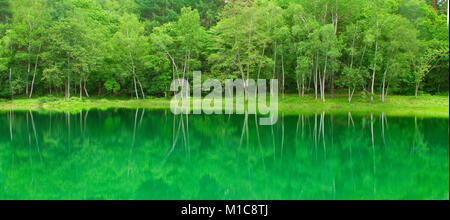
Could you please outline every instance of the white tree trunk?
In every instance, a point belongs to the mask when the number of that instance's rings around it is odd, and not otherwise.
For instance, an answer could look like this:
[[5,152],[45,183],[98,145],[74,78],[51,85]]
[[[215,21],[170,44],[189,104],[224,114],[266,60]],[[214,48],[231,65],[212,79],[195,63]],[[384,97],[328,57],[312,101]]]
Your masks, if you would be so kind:
[[12,67],[10,67],[9,76],[10,91],[11,95],[11,101],[13,98],[13,94],[12,79]]
[[34,72],[31,85],[31,89],[29,98],[32,98],[33,93],[34,89],[34,85],[37,72],[38,63],[39,59],[39,54],[41,50],[41,46],[39,46],[39,50],[38,54],[36,58],[34,70]]
[[371,92],[371,102],[375,101],[374,100],[374,91],[375,77],[377,65],[377,59],[378,43],[378,27],[379,23],[377,19],[376,28],[376,42],[375,49],[374,66],[372,79]]

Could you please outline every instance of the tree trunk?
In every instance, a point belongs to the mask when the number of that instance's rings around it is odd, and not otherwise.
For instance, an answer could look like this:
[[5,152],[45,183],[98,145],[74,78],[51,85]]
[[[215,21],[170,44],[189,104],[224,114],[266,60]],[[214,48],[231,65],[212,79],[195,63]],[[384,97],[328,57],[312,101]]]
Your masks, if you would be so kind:
[[41,50],[41,44],[39,47],[39,51],[37,56],[36,59],[34,70],[34,72],[31,85],[31,89],[29,98],[32,98],[34,87],[35,80],[37,72],[38,63],[39,59],[39,54]]
[[69,74],[67,79],[66,86],[66,98],[70,98],[70,76]]
[[374,66],[372,79],[371,92],[371,102],[375,101],[374,100],[374,90],[375,78],[377,63],[377,59],[378,43],[378,27],[379,23],[377,19],[376,30],[376,42],[375,49]]
[[321,95],[323,103],[325,103],[326,102],[325,97],[325,86],[326,76],[328,61],[328,56],[326,56],[324,70],[322,78],[321,87]]
[[28,80],[29,76],[31,69],[30,71],[31,66],[30,65],[30,61],[28,61],[27,67],[26,82],[26,94],[28,97],[29,93],[29,82]]
[[386,69],[384,73],[382,87],[382,102],[385,102],[385,91],[386,83],[386,79],[388,68],[387,66]]
[[13,128],[12,124],[13,116],[13,112],[14,111],[10,110],[9,115],[9,124],[10,136],[10,140],[13,141]]
[[305,78],[304,80],[305,76],[303,73],[302,78],[302,92],[301,96],[304,97],[305,93]]
[[331,88],[331,99],[334,99],[335,93],[334,77],[335,72],[334,71],[334,67],[332,68],[331,77],[331,82],[330,80]]
[[282,97],[284,100],[285,96],[285,76],[284,61],[284,54],[282,54],[281,58],[282,56],[282,90],[283,88]]
[[448,6],[449,6],[449,1],[447,0],[447,28],[450,22],[450,10]]
[[353,88],[352,92],[350,92],[351,90],[349,86],[349,99],[348,100],[350,104],[351,102],[353,97],[356,89],[356,87]]
[[139,84],[142,95],[142,98],[145,99],[145,94],[141,83],[139,79],[140,78],[137,78],[138,84]]
[[79,84],[79,91],[80,99],[82,99],[82,90],[83,92],[82,84],[82,80],[80,77]]
[[84,82],[84,87],[83,85],[85,93],[87,97],[90,97],[86,87],[86,81],[87,81],[85,77]]
[[351,103],[351,98],[352,100],[351,93],[351,89],[352,88],[348,87],[348,102]]
[[318,54],[316,54],[316,68],[314,76],[314,80],[315,94],[315,98],[317,101],[318,95],[318,69],[319,68],[318,61]]
[[134,87],[135,91],[136,99],[139,100],[139,96],[137,88],[136,76],[135,72],[135,68],[133,65],[132,70],[133,77]]
[[70,75],[68,75],[67,83],[66,92],[66,98],[70,98],[71,97],[70,92]]
[[[258,70],[257,79],[258,81],[260,78],[260,77],[262,66],[262,62],[260,62]],[[266,44],[266,42],[264,42],[263,50],[262,51],[262,55],[261,57],[263,58],[265,54]]]
[[[356,38],[356,34],[358,29],[358,25],[357,25],[354,32],[352,44],[352,49],[350,65],[350,73],[352,74],[351,77],[354,77],[353,74],[354,55],[355,45]],[[353,92],[351,92],[351,89],[349,85],[348,92],[349,95],[348,100],[350,104],[352,100],[352,97],[354,93],[356,87],[353,88]],[[363,51],[363,57],[364,55],[365,51],[364,53]],[[363,58],[364,57],[360,58],[363,59]],[[362,63],[362,60],[361,61]]]
[[416,100],[418,97],[418,92],[420,85],[420,83],[418,82],[416,82],[415,95]]
[[11,100],[13,100],[13,94],[12,79],[12,67],[10,67],[9,76],[10,91],[11,95],[10,93],[11,97]]
[[320,93],[320,100],[324,101],[323,100],[322,91],[322,74],[319,69],[318,77],[318,81]]
[[134,87],[135,91],[136,99],[139,100],[139,97],[137,87],[136,76],[133,76]]
[[67,62],[68,66],[67,65],[68,69],[67,67],[68,71],[67,75],[66,92],[65,90],[66,96],[65,94],[66,98],[70,98],[70,53],[67,53],[67,60],[68,58]]
[[274,49],[274,59],[273,74],[273,78],[277,77],[276,76],[276,68],[277,52],[277,43],[275,40]]

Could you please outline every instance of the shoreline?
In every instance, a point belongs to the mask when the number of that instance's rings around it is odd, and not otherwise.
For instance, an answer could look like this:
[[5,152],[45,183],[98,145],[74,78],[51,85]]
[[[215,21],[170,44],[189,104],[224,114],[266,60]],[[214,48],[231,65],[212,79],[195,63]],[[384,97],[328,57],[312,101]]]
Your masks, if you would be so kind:
[[[333,99],[328,98],[327,102],[323,104],[320,100],[316,100],[311,96],[299,97],[295,95],[286,95],[285,99],[279,98],[279,112],[287,115],[312,114],[322,112],[337,114],[363,114],[372,113],[379,114],[384,113],[393,116],[408,116],[431,117],[449,118],[449,96],[424,96],[416,98],[413,96],[394,96],[388,97],[384,103],[377,99],[373,104],[367,98],[355,97],[352,103],[348,103],[346,95],[338,95]],[[86,110],[131,109],[142,108],[152,110],[161,110],[170,109],[170,99],[164,98],[148,98],[144,100],[134,100],[115,98],[102,99],[100,98],[86,98],[82,100],[78,98],[64,99],[66,98],[52,98],[45,97],[41,98],[27,99],[26,98],[4,101],[0,101],[0,112],[11,111],[23,111],[58,112],[78,112]]]

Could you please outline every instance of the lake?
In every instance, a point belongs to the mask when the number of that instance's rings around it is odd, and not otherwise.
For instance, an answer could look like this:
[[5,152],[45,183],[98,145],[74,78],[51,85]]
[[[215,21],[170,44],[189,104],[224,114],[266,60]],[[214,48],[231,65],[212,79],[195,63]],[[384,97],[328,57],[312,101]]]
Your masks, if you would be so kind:
[[22,111],[0,112],[0,199],[160,199],[164,200],[217,199],[286,200],[296,199],[449,199],[449,118],[396,117],[383,114],[335,115],[324,113],[301,115],[280,115],[278,123],[272,126],[259,126],[254,115],[204,115],[174,116],[170,111],[134,110],[117,109],[105,111],[94,110],[77,113],[35,112]]

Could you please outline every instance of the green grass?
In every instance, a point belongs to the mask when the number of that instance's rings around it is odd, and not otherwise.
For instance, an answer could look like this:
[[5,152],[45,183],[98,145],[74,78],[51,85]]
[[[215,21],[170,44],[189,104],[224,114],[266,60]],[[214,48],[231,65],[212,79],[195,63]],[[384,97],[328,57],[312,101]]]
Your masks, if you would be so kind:
[[[327,96],[326,104],[319,100],[315,100],[313,96],[307,96],[301,98],[295,95],[288,95],[283,99],[279,98],[279,110],[286,114],[302,114],[315,113],[325,111],[329,113],[340,114],[346,114],[351,111],[354,114],[366,114],[370,112],[377,113],[383,112],[390,115],[397,116],[411,116],[436,117],[449,117],[449,96],[438,96],[424,95],[417,98],[410,96],[389,96],[384,103],[380,101],[379,97],[375,98],[374,104],[370,102],[369,98],[363,97],[354,97],[352,103],[348,103],[346,94],[339,94],[333,99]],[[138,108],[155,109],[166,109],[170,108],[170,99],[164,98],[155,98],[151,97],[144,100],[132,100],[124,98],[110,98],[106,99],[96,98],[86,98],[82,99],[76,98],[67,99],[52,97],[41,97],[32,99],[20,98],[13,100],[0,100],[0,111],[17,110],[50,111],[78,112],[82,110],[93,109],[129,108],[132,109]]]
[[383,112],[392,116],[415,116],[449,117],[449,96],[434,96],[426,95],[418,97],[417,99],[413,96],[389,96],[383,104],[379,97],[375,98],[373,104],[370,100],[370,98],[354,97],[352,103],[348,103],[347,95],[338,95],[333,99],[328,98],[324,104],[321,100],[316,100],[311,96],[300,98],[296,96],[288,96],[283,100],[280,101],[280,111],[288,113],[296,114],[312,112],[319,112],[324,111],[338,114],[351,112],[354,114],[365,114],[369,112],[377,113],[381,113]]

